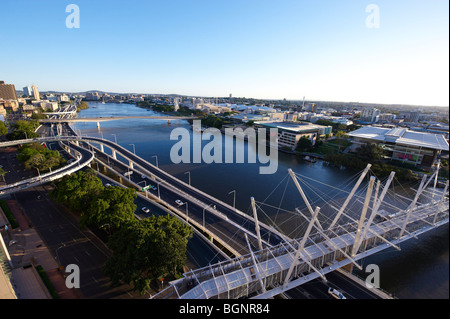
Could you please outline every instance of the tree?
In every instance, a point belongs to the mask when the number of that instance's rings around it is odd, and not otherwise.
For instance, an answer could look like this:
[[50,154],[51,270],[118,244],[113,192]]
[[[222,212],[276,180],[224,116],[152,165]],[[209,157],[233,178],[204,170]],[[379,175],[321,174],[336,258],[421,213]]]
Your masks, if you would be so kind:
[[70,209],[74,211],[84,211],[88,209],[92,199],[98,196],[104,189],[103,185],[100,179],[96,177],[95,173],[92,169],[86,172],[82,171],[66,176],[59,180],[55,188],[51,194],[58,202],[67,204]]
[[306,136],[302,136],[299,140],[297,144],[296,150],[299,152],[304,152],[309,150],[312,148],[312,144],[311,140],[307,137]]
[[11,132],[6,136],[8,140],[15,140],[40,137],[40,135],[34,132],[37,128],[39,126],[39,122],[32,120],[28,121],[20,120],[10,127],[12,127],[13,131]]
[[338,151],[340,152],[342,144],[342,138],[346,136],[346,133],[342,131],[337,131],[336,136],[336,137],[338,140]]
[[108,247],[113,251],[113,255],[106,263],[105,270],[105,274],[110,277],[113,285],[122,283],[133,284],[135,290],[137,290],[143,295],[150,287],[151,281],[169,275],[176,276],[178,271],[181,270],[186,260],[186,252],[188,240],[192,237],[193,232],[191,227],[185,224],[174,217],[167,215],[165,216],[154,216],[141,220],[131,220],[122,226],[108,241]]
[[0,121],[0,136],[6,135],[8,133],[8,129],[3,121]]
[[18,148],[18,153],[17,157],[19,161],[23,162],[26,169],[38,169],[43,172],[59,166],[65,163],[65,159],[63,159],[57,151],[52,151],[42,145],[38,143],[31,143],[23,145]]
[[133,189],[129,188],[113,187],[105,187],[102,192],[96,197],[91,200],[88,208],[83,213],[81,217],[80,224],[83,226],[90,226],[101,227],[102,225],[109,224],[111,230],[114,231],[118,230],[121,226],[134,218],[134,213],[137,206],[133,203],[137,195]]
[[362,145],[356,149],[356,153],[359,158],[368,163],[373,163],[379,161],[383,156],[385,152],[383,148],[379,145],[374,143],[367,143]]

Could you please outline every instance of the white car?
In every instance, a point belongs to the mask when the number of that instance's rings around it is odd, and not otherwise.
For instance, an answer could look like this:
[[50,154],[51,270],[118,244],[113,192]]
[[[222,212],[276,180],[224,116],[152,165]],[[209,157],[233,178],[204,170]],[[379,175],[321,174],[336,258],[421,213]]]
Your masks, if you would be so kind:
[[149,208],[145,207],[143,207],[142,210],[144,213],[149,213],[150,212]]
[[184,204],[181,200],[177,199],[175,202],[179,205],[177,206],[180,206]]
[[341,292],[337,290],[330,287],[328,290],[328,293],[332,295],[334,298],[339,299],[347,299]]

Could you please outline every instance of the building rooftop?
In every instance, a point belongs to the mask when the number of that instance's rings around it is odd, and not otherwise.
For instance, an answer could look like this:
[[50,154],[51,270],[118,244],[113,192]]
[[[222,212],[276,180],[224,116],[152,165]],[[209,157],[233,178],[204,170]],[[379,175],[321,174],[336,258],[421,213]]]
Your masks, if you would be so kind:
[[449,144],[443,135],[421,132],[410,131],[404,128],[386,128],[367,126],[347,134],[352,137],[368,139],[383,142],[392,142],[397,144],[414,146],[440,150],[449,151]]
[[317,130],[321,128],[324,128],[326,126],[311,124],[312,123],[300,122],[293,122],[273,121],[267,121],[263,122],[257,122],[254,124],[281,129],[289,131],[296,133],[298,133],[311,130]]

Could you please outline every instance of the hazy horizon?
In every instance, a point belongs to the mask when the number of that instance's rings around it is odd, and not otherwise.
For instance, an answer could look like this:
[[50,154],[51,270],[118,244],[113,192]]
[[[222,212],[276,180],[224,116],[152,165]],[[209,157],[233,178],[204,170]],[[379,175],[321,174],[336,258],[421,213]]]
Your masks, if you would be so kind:
[[449,54],[448,17],[449,3],[445,0],[354,1],[350,0],[316,2],[293,0],[274,1],[266,0],[231,0],[224,2],[200,0],[184,1],[93,1],[81,0],[73,2],[79,10],[79,27],[69,28],[73,11],[66,12],[67,3],[55,0],[41,1],[7,1],[0,1],[0,27],[4,32],[0,33],[2,43],[14,43],[17,48],[0,52],[1,80],[15,85],[17,89],[34,84],[42,91],[84,92],[95,89],[107,92],[160,92],[140,94],[176,94],[186,96],[232,96],[269,100],[289,100],[334,101],[361,103],[445,107],[449,105]]

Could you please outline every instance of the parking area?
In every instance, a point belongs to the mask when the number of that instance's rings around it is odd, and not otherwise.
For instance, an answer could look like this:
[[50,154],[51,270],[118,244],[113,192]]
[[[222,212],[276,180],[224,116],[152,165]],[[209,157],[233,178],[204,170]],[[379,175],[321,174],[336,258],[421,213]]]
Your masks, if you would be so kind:
[[7,184],[15,183],[23,180],[38,176],[38,172],[31,170],[26,170],[24,166],[17,158],[17,147],[8,147],[6,148],[0,148],[0,166],[6,173],[3,180],[0,176],[0,186]]

